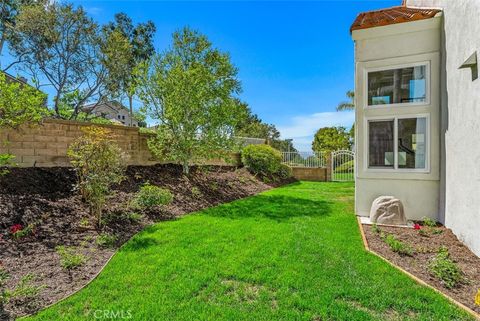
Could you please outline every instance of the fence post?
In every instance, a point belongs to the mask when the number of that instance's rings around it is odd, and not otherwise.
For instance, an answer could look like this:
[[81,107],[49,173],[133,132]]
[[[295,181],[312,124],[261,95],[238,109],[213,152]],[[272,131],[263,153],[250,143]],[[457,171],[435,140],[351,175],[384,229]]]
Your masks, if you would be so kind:
[[332,158],[333,157],[332,153],[327,153],[326,162],[326,181],[330,182],[331,180],[332,182],[332,163],[333,165]]

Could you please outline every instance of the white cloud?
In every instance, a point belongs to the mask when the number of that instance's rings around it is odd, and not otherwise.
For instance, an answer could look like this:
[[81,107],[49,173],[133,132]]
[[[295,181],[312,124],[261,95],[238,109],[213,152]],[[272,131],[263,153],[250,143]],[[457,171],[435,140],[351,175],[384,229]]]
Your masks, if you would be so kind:
[[354,122],[355,115],[353,111],[347,112],[326,112],[297,116],[293,117],[290,124],[278,126],[276,127],[280,132],[283,139],[293,139],[293,143],[296,148],[301,151],[307,151],[311,149],[311,144],[314,134],[321,127],[342,126],[350,128]]
[[101,13],[103,11],[102,8],[98,7],[86,7],[85,10],[88,14],[93,15],[97,15]]

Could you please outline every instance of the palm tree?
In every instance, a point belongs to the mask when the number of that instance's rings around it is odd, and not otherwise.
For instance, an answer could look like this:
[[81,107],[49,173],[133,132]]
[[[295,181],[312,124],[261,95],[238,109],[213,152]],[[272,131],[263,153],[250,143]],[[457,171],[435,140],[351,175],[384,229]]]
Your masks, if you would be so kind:
[[354,95],[355,95],[354,91],[349,90],[346,94],[346,97],[348,97],[350,101],[346,101],[339,103],[336,109],[338,111],[342,111],[353,110],[355,109],[354,100]]

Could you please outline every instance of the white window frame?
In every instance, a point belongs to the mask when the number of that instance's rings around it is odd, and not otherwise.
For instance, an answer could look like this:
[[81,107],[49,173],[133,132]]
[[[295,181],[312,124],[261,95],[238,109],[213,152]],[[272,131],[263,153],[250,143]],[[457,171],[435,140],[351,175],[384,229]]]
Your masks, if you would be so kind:
[[[364,82],[365,86],[364,93],[364,109],[392,108],[399,107],[406,107],[421,106],[430,105],[431,85],[431,68],[430,70],[431,62],[429,61],[421,61],[423,62],[407,63],[405,64],[391,65],[379,67],[368,67],[364,68]],[[368,74],[371,72],[385,71],[398,69],[405,68],[416,67],[419,66],[426,66],[426,89],[426,98],[424,102],[415,102],[397,103],[374,105],[368,105],[368,84]]]
[[[430,148],[431,144],[430,137],[430,114],[407,114],[401,115],[381,116],[365,117],[364,126],[364,132],[366,133],[364,141],[364,167],[365,171],[370,172],[397,173],[430,173]],[[425,151],[426,154],[425,161],[425,168],[398,168],[398,119],[409,119],[411,118],[426,118],[426,124]],[[394,121],[394,168],[369,167],[369,121]]]

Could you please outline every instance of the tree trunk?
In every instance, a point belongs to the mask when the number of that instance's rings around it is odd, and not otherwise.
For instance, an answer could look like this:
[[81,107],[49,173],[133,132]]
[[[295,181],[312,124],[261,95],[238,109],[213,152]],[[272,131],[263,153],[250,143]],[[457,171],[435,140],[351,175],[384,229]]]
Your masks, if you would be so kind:
[[190,174],[189,173],[189,165],[188,161],[184,161],[183,164],[183,173],[186,175]]
[[[3,31],[2,34],[0,38],[0,59],[2,56],[3,49],[6,39],[5,34]],[[0,68],[1,70],[2,63],[1,59],[0,62]]]
[[130,122],[129,126],[132,127],[133,127],[133,96],[129,96],[128,99],[129,97],[129,101],[130,117]]

